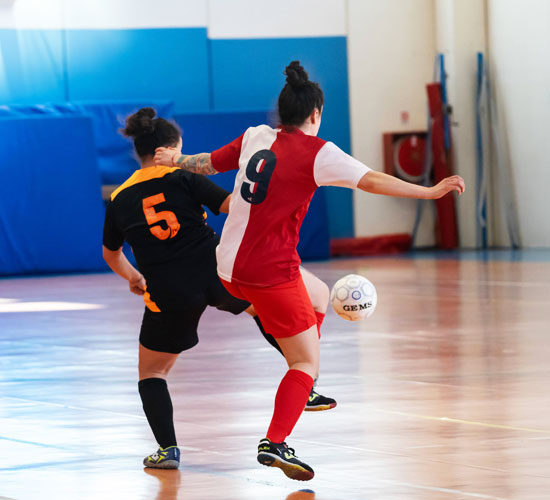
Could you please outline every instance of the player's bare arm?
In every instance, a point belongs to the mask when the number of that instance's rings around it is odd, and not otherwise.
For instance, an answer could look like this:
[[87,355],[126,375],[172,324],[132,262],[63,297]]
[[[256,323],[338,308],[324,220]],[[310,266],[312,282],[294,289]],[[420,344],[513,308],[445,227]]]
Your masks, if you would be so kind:
[[114,251],[103,246],[103,255],[104,259],[110,268],[117,274],[125,279],[129,282],[129,288],[131,292],[137,295],[143,295],[146,290],[146,284],[145,279],[141,273],[130,263],[122,252],[122,247]]
[[229,195],[222,203],[220,206],[219,211],[220,213],[224,213],[228,214],[229,212],[229,207],[231,199],[231,195]]
[[210,153],[201,153],[193,155],[185,155],[173,148],[160,147],[156,149],[154,159],[156,165],[175,166],[196,174],[207,175],[212,175],[218,173],[212,166]]
[[359,180],[358,188],[369,193],[399,197],[425,199],[437,199],[442,197],[452,191],[456,191],[459,195],[463,193],[465,189],[465,185],[464,181],[460,176],[456,175],[446,178],[434,186],[430,187],[421,186],[404,181],[384,173],[374,171],[370,171]]

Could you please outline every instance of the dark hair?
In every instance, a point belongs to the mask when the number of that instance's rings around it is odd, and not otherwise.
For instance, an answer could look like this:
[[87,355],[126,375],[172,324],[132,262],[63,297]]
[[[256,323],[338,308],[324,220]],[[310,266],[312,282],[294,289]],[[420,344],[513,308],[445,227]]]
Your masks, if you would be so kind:
[[135,149],[139,157],[144,157],[154,155],[157,147],[164,147],[175,146],[178,142],[181,133],[176,125],[162,118],[155,118],[157,112],[152,108],[149,107],[141,109],[126,118],[126,127],[121,131],[125,136],[133,139]]
[[309,80],[308,74],[301,65],[299,61],[292,61],[286,68],[284,72],[286,75],[286,83],[279,96],[278,103],[278,112],[281,125],[297,126],[302,124],[311,114],[316,108],[321,112],[324,102],[324,97],[323,92],[318,83],[313,82]]

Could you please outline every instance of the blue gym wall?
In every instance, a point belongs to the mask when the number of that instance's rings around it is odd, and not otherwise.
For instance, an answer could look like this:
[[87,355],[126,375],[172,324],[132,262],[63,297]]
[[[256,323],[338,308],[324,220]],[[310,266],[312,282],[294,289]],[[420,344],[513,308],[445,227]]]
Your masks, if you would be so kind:
[[[308,38],[236,40],[210,40],[211,47],[213,107],[217,110],[276,109],[277,97],[285,81],[282,71],[291,60],[299,60],[309,72],[310,78],[320,83],[325,95],[325,103],[322,120],[322,124],[319,135],[326,140],[331,140],[348,153],[351,153],[347,56],[346,37],[312,37]],[[326,199],[330,238],[349,237],[354,236],[352,190],[340,188],[327,188]]]
[[[326,100],[320,137],[333,141],[346,151],[350,152],[349,104],[346,38],[342,36],[328,37],[255,39],[209,39],[206,28],[174,28],[170,29],[17,30],[0,28],[0,113],[14,104],[35,104],[70,101],[106,101],[121,100],[147,103],[160,100],[172,100],[175,116],[197,113],[239,113],[255,111],[268,112],[275,109],[277,95],[284,83],[283,68],[290,60],[299,59],[309,71],[311,78],[319,81],[325,93]],[[352,191],[336,188],[324,189],[328,217],[329,233],[331,238],[353,236]]]

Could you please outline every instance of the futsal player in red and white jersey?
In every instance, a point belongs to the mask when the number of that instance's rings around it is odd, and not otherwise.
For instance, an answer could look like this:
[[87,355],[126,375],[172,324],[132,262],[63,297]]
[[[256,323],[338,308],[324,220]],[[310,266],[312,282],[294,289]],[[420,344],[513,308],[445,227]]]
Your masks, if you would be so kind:
[[281,468],[288,477],[299,480],[308,480],[314,477],[314,469],[296,457],[294,450],[284,443],[303,411],[319,367],[319,346],[320,328],[324,315],[315,312],[299,272],[300,260],[296,250],[300,228],[315,190],[320,186],[337,186],[361,189],[370,193],[412,198],[437,199],[454,190],[461,194],[465,188],[464,181],[458,176],[452,176],[429,188],[408,183],[391,176],[374,171],[345,153],[334,144],[317,138],[324,102],[323,92],[318,84],[310,80],[298,61],[294,61],[284,70],[287,78],[278,100],[280,126],[275,129],[265,125],[251,128],[231,143],[214,152],[188,156],[169,148],[159,148],[155,156],[157,164],[176,165],[195,173],[210,174],[238,169],[227,219],[217,251],[218,273],[225,287],[235,296],[252,303],[267,332],[275,337],[285,356],[289,369],[278,387],[273,416],[265,438],[260,441],[257,458],[260,463]]

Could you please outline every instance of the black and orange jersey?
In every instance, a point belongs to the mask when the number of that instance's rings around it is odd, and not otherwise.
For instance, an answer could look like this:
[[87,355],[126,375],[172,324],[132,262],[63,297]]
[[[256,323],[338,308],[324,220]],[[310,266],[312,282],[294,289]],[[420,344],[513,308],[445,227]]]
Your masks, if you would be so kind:
[[207,281],[217,278],[216,272],[215,249],[219,241],[218,237],[206,223],[203,205],[216,214],[229,193],[215,184],[207,178],[176,168],[157,166],[138,170],[112,194],[106,212],[103,239],[104,246],[111,250],[118,250],[126,240],[129,244],[135,256],[139,270],[145,277],[147,284],[146,304],[152,309],[171,310],[181,307],[183,302],[190,304],[203,286],[208,286]]

